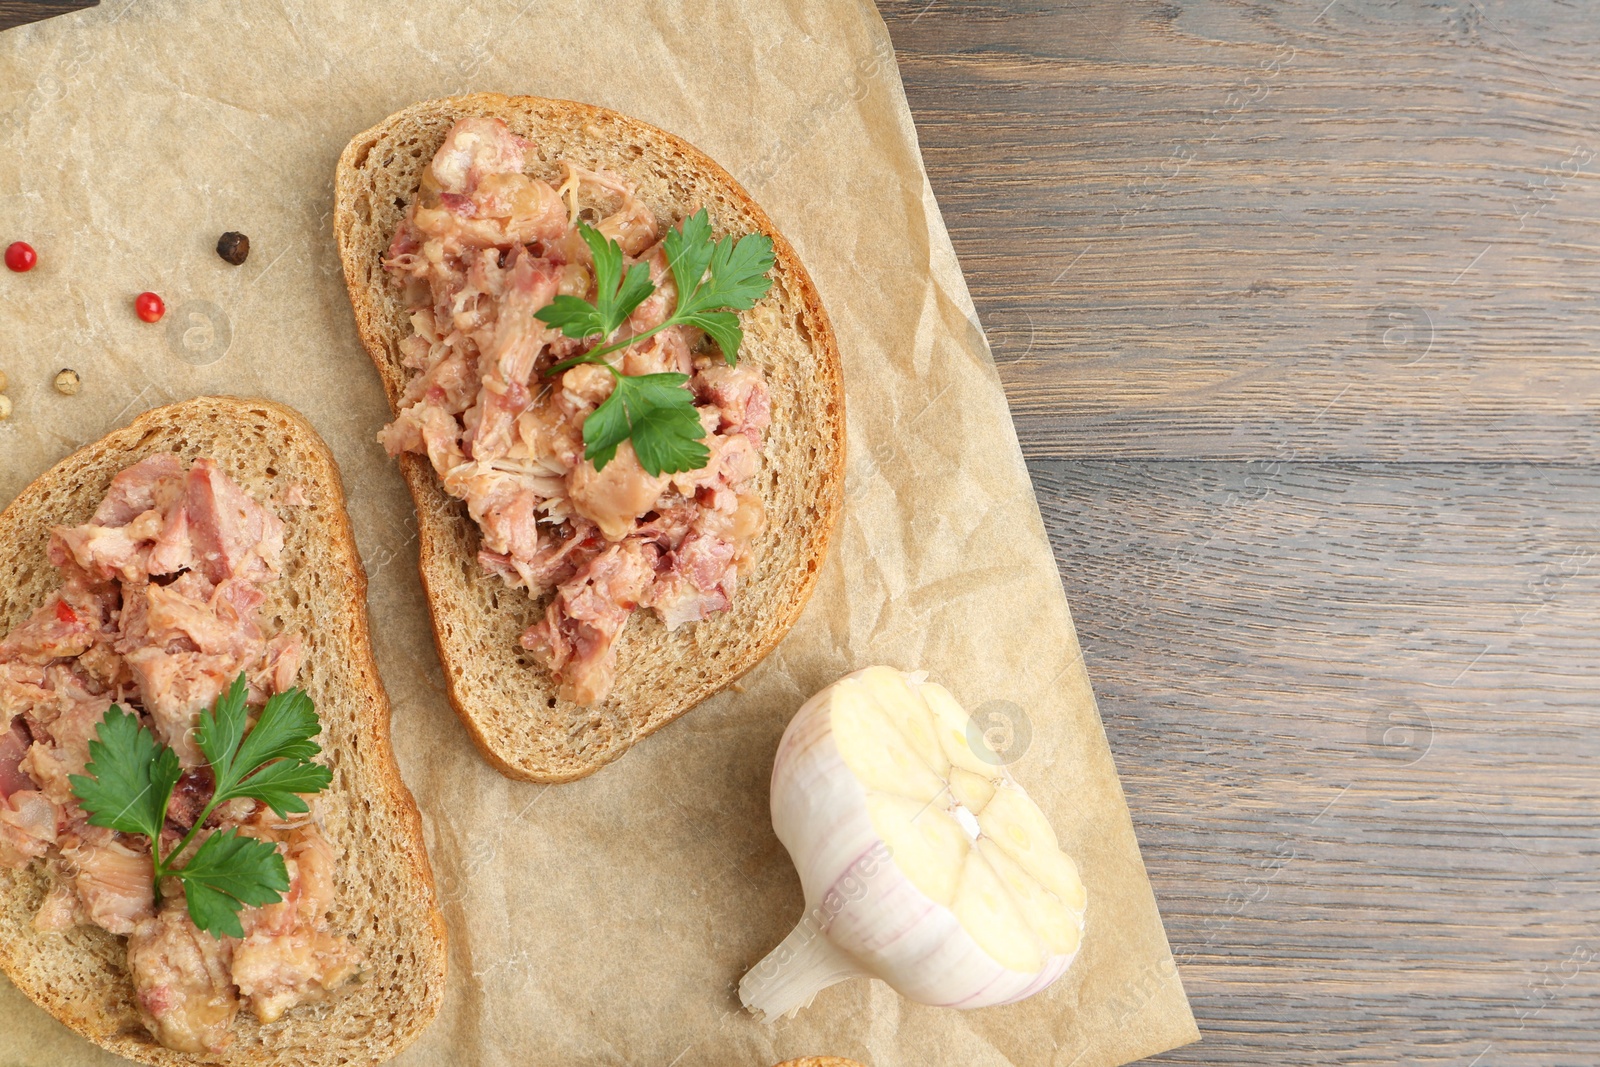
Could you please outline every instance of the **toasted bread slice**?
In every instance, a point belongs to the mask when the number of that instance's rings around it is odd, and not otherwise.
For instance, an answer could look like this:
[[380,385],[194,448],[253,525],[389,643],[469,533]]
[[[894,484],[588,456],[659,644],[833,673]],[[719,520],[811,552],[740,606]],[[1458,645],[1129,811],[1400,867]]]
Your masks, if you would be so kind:
[[[274,1024],[263,1026],[241,1011],[231,1048],[215,1058],[174,1052],[157,1044],[140,1023],[126,966],[125,940],[88,925],[61,932],[37,932],[31,923],[48,885],[40,861],[21,871],[0,869],[0,967],[24,993],[65,1024],[112,1052],[144,1063],[314,1067],[381,1063],[409,1044],[436,1015],[445,990],[446,934],[426,856],[419,812],[395,765],[390,745],[390,707],[371,654],[363,572],[349,526],[338,470],[325,443],[299,415],[270,401],[207,397],[155,409],[57,464],[26,488],[0,515],[0,634],[18,625],[56,589],[60,575],[45,559],[49,526],[86,522],[117,472],[158,451],[214,458],[224,472],[281,517],[286,528],[280,578],[269,584],[261,618],[305,634],[305,658],[297,683],[311,695],[324,727],[320,742],[334,779],[315,807],[339,862],[332,929],[353,936],[366,957],[365,975],[321,1003],[299,1005]],[[301,486],[305,504],[285,507],[273,498],[291,485]]]
[[760,490],[767,517],[760,562],[740,579],[732,609],[670,633],[649,611],[637,611],[620,639],[617,681],[605,701],[590,708],[561,699],[551,675],[519,647],[519,636],[542,615],[544,601],[507,587],[477,564],[480,533],[462,504],[445,493],[425,456],[401,455],[400,462],[418,511],[421,572],[452,705],[486,758],[508,777],[545,782],[569,781],[592,773],[755,666],[792,627],[812,592],[840,506],[846,450],[841,364],[834,335],[815,288],[790,245],[763,212],[723,169],[687,142],[641,122],[595,106],[539,98],[480,94],[416,104],[352,139],[337,167],[334,224],[359,333],[395,406],[409,378],[397,346],[411,331],[405,310],[380,263],[427,167],[454,122],[469,115],[496,116],[535,145],[531,174],[560,184],[559,159],[615,172],[632,181],[665,228],[704,206],[718,234],[765,233],[773,239],[776,262],[771,293],[743,318],[741,358],[762,368],[772,394],[772,426],[765,438]]

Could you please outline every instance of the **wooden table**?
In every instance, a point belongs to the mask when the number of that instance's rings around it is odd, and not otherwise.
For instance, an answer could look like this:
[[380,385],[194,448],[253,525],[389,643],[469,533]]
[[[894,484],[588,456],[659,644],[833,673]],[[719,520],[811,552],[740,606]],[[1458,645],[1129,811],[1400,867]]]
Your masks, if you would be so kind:
[[1157,1059],[1170,1064],[1600,1064],[1600,714],[1600,358],[1600,11],[1588,3],[1478,2],[884,0],[927,164],[1006,385],[1169,934],[1205,1040]]
[[89,7],[97,6],[99,0],[0,0],[0,31]]

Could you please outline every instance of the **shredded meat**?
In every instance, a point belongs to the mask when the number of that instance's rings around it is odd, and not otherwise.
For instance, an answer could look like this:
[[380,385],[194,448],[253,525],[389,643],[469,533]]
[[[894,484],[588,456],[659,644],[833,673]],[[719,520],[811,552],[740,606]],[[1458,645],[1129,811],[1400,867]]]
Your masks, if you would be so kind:
[[46,896],[34,918],[34,925],[37,930],[60,932],[86,921],[72,880],[60,868],[59,862],[53,861],[47,866],[50,876],[49,886]]
[[275,577],[283,544],[283,522],[249,497],[242,489],[219,472],[211,459],[196,459],[185,481],[183,507],[187,516],[188,534],[200,570],[210,582],[219,584],[231,578],[257,582]]
[[525,632],[521,643],[566,677],[572,700],[593,704],[605,695],[600,687],[614,675],[616,655],[615,640],[651,582],[658,553],[654,545],[633,539],[609,546],[561,585],[547,608],[545,618]]
[[180,899],[173,899],[157,915],[142,920],[132,931],[128,941],[128,963],[136,992],[138,1010],[145,1025],[164,1046],[181,1052],[218,1053],[233,1041],[232,1025],[240,1004],[230,974],[233,939],[217,939],[195,928]]
[[283,523],[203,457],[188,465],[163,452],[119,472],[88,523],[52,529],[49,553],[63,583],[42,607],[0,640],[0,865],[19,868],[41,860],[51,885],[33,923],[40,931],[62,931],[84,922],[128,938],[129,965],[143,1022],[164,1045],[182,1051],[216,1053],[227,1046],[241,1001],[262,1021],[270,1022],[301,1001],[322,997],[348,980],[362,963],[358,950],[328,925],[333,896],[334,853],[309,816],[284,824],[250,799],[223,803],[206,821],[213,830],[229,827],[277,843],[292,880],[283,902],[240,914],[246,937],[218,939],[195,928],[178,893],[156,909],[148,839],[90,825],[72,790],[70,776],[83,773],[98,725],[113,702],[133,713],[179,755],[185,770],[169,802],[163,849],[173,849],[213,796],[211,772],[192,740],[197,717],[244,671],[253,707],[293,686],[305,645],[301,633],[264,633],[259,614],[279,570]]
[[0,800],[0,864],[13,867],[25,866],[30,860],[46,854],[50,846],[56,842],[60,810],[43,793],[32,790],[18,790]]
[[701,416],[711,460],[701,471],[651,476],[625,441],[603,471],[584,459],[583,422],[612,391],[614,378],[600,366],[577,365],[554,378],[546,370],[583,348],[533,317],[558,295],[593,297],[593,256],[576,231],[580,217],[595,217],[597,229],[620,245],[627,264],[646,262],[657,290],[630,314],[625,330],[640,335],[669,319],[678,300],[656,217],[630,184],[614,175],[567,164],[560,189],[523,173],[530,146],[497,119],[472,117],[455,124],[424,174],[421,192],[394,235],[385,264],[409,308],[413,333],[400,344],[405,364],[412,372],[398,416],[378,437],[390,452],[427,455],[447,492],[463,501],[482,534],[481,566],[510,585],[550,599],[544,616],[521,640],[555,675],[566,698],[590,704],[604,699],[615,679],[616,641],[636,608],[649,608],[671,629],[728,608],[766,519],[752,482],[760,472],[762,435],[770,423],[770,396],[760,370],[748,365],[729,367],[698,330],[676,326],[615,352],[611,364],[624,375],[682,372]]
[[99,827],[85,827],[82,838],[74,834],[62,854],[74,876],[74,883],[83,914],[87,921],[117,935],[133,933],[135,925],[153,914],[152,863],[148,849],[117,840],[118,835]]
[[20,790],[32,790],[36,783],[19,767],[32,742],[25,721],[19,717],[11,721],[7,730],[0,737],[0,799],[4,799]]
[[295,1004],[324,997],[355,974],[362,959],[349,941],[330,930],[326,915],[333,902],[335,858],[332,849],[310,819],[282,823],[265,808],[246,830],[256,836],[282,843],[291,889],[279,903],[251,910],[245,918],[245,937],[235,945],[231,978],[260,1022],[273,1022]]

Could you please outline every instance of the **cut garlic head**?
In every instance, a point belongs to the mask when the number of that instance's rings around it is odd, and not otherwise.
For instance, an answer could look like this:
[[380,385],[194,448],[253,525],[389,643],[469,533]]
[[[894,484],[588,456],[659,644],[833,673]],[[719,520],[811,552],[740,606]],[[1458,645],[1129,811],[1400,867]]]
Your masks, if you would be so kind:
[[772,1018],[806,1005],[820,989],[854,975],[878,976],[902,994],[920,1003],[969,1008],[1014,1002],[1040,991],[1064,974],[1081,944],[1085,906],[1084,886],[1043,813],[1009,775],[950,693],[940,686],[887,667],[871,667],[847,676],[809,700],[792,720],[781,741],[773,770],[771,803],[775,831],[800,872],[807,912],[790,936],[741,980],[739,993],[746,1007]]

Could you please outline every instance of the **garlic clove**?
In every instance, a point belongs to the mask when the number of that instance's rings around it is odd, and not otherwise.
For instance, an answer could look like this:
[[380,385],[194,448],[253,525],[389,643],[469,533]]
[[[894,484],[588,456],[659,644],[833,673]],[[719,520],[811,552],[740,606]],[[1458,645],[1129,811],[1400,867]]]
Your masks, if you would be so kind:
[[949,782],[952,794],[959,804],[974,815],[980,815],[997,790],[995,782],[987,777],[959,767],[951,769]]
[[1007,787],[998,789],[978,819],[982,831],[1032,876],[1074,910],[1081,912],[1085,905],[1085,892],[1075,864],[1061,852],[1049,822],[1034,802],[1020,789]]
[[998,963],[1015,971],[1026,973],[1038,972],[1045,966],[1045,955],[1039,939],[1025,919],[1013,898],[980,851],[974,850],[967,856],[952,908],[954,915],[968,934]]
[[887,847],[893,863],[922,893],[939,904],[949,906],[955,897],[964,859],[970,849],[970,839],[958,822],[944,811],[905,797],[870,792],[866,799],[867,810],[874,829]]
[[943,686],[927,682],[920,687],[920,694],[931,712],[943,753],[952,765],[983,777],[992,777],[1001,763],[978,731],[969,731],[970,716]]
[[898,729],[912,750],[933,773],[942,778],[948,773],[950,762],[943,752],[930,711],[914,687],[908,686],[904,675],[888,667],[873,667],[863,671],[859,680],[883,713]]
[[1041,810],[1021,789],[1012,787],[997,790],[988,807],[988,812],[993,818],[996,829],[990,832],[1009,848],[1013,846],[1024,851],[1038,849],[1059,850],[1059,845],[1053,829]]
[[866,789],[895,794],[927,803],[945,791],[945,783],[913,749],[907,739],[885,712],[881,702],[863,685],[844,686],[834,695],[831,716],[834,742],[846,765]]
[[990,865],[1018,904],[1033,930],[1038,934],[1050,951],[1059,955],[1070,955],[1076,952],[1081,942],[1082,914],[1069,909],[1055,894],[1048,891],[990,839],[984,838],[977,843],[977,850]]

